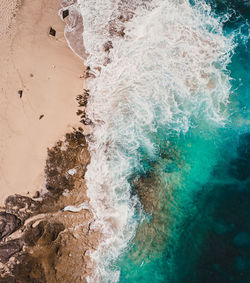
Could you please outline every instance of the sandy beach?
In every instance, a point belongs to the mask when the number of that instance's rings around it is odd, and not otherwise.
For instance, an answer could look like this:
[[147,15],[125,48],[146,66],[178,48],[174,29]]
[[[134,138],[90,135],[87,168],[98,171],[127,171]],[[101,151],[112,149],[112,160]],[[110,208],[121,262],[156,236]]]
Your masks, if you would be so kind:
[[[44,167],[48,149],[73,126],[78,124],[78,118],[75,113],[77,105],[75,99],[76,95],[81,94],[83,87],[83,79],[81,78],[84,68],[82,60],[71,51],[64,38],[64,24],[57,15],[60,7],[58,0],[47,1],[43,0],[37,1],[28,0],[24,2],[0,0],[1,11],[0,52],[1,73],[0,78],[0,165],[0,202],[2,203],[6,196],[15,193],[30,194],[42,188],[44,183]],[[50,26],[56,31],[55,37],[49,35]]]
[[[94,267],[89,256],[90,250],[97,249],[100,233],[92,229],[93,217],[86,194],[87,187],[84,177],[90,160],[90,156],[85,136],[87,128],[83,115],[89,93],[84,88],[84,80],[88,73],[81,60],[68,46],[64,36],[64,24],[58,15],[59,0],[34,0],[14,1],[0,0],[0,62],[1,66],[0,87],[0,282],[17,282],[21,283],[34,282],[46,283],[63,282],[86,282],[86,277],[90,275]],[[76,115],[77,111],[81,113],[81,117]]]

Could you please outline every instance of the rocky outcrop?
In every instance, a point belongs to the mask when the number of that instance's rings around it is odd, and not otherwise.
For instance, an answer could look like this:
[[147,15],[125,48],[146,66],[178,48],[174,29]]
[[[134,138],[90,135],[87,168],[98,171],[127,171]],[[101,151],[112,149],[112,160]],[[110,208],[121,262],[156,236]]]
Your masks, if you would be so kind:
[[90,210],[86,207],[76,212],[68,210],[64,212],[63,208],[67,206],[78,206],[84,202],[88,201],[84,176],[90,158],[85,138],[80,129],[74,129],[72,133],[68,134],[52,148],[48,150],[48,157],[45,170],[47,192],[38,192],[32,197],[17,195],[10,196],[6,199],[4,208],[0,210],[0,282],[13,282],[17,283],[38,282],[86,282],[86,277],[91,274],[92,266],[88,251],[96,248],[100,234],[91,227],[93,216]]
[[14,232],[20,228],[21,224],[21,220],[16,216],[12,214],[4,212],[0,212],[0,240],[1,240]]

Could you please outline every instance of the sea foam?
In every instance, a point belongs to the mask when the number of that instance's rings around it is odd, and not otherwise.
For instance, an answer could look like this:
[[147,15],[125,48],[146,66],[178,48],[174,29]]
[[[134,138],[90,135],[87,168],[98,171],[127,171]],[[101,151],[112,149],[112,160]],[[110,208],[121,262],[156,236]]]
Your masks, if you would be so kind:
[[139,222],[143,219],[143,213],[137,197],[131,194],[130,177],[137,172],[143,172],[141,150],[151,161],[159,154],[158,144],[154,137],[159,129],[165,129],[166,133],[165,137],[166,143],[169,136],[187,132],[190,127],[195,127],[201,114],[209,123],[223,123],[227,116],[226,107],[228,101],[230,86],[229,76],[226,71],[226,66],[229,62],[233,46],[232,39],[224,36],[222,30],[222,20],[211,15],[210,8],[202,0],[193,5],[186,0],[119,1],[105,0],[80,0],[74,4],[82,16],[84,27],[83,38],[86,51],[89,55],[85,63],[89,66],[95,78],[88,81],[86,86],[91,90],[87,108],[87,115],[93,124],[93,133],[88,139],[91,160],[86,175],[88,194],[95,219],[94,227],[101,230],[103,237],[98,249],[91,254],[96,272],[88,282],[119,282],[119,268],[114,265],[119,256],[128,249]]

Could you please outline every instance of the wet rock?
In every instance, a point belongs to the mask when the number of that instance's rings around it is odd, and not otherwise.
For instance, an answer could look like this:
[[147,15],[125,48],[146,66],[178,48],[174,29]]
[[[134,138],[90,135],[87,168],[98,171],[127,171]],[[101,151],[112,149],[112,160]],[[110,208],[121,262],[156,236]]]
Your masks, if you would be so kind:
[[44,268],[41,262],[39,259],[29,255],[30,254],[24,254],[20,256],[19,261],[20,263],[15,265],[13,269],[13,273],[15,276],[15,283],[26,283],[30,282],[35,283],[43,283],[50,282],[46,280],[46,276]]
[[51,223],[47,221],[41,221],[38,225],[33,228],[28,229],[25,234],[24,238],[27,245],[32,246],[33,246],[41,239],[44,245],[45,244],[49,245],[56,240],[60,232],[64,230],[65,228],[63,224],[58,222],[53,222]]
[[83,114],[84,112],[82,110],[78,110],[76,113],[78,116]]
[[0,262],[5,263],[9,260],[9,258],[18,252],[22,250],[22,244],[20,240],[19,239],[17,240],[8,241],[6,244],[0,244]]
[[54,147],[48,151],[48,159],[46,163],[45,171],[47,178],[47,188],[51,194],[62,194],[64,190],[71,190],[74,186],[74,181],[79,175],[83,175],[85,171],[87,165],[89,161],[89,157],[86,161],[81,162],[81,169],[76,170],[79,174],[70,175],[68,172],[70,169],[79,167],[79,157],[83,151],[83,149],[87,149],[87,144],[84,135],[79,131],[76,130],[72,133],[66,134],[65,139],[65,144],[67,144],[67,150],[61,150],[63,143],[59,143]]
[[8,197],[5,201],[5,205],[6,211],[7,212],[15,215],[23,221],[33,215],[38,213],[39,212],[39,208],[41,204],[39,202],[35,201],[28,197],[19,195],[15,194],[17,195],[12,195]]
[[109,50],[113,48],[113,46],[112,41],[107,41],[104,45],[104,51],[108,53],[111,51]]
[[0,240],[1,240],[11,234],[17,230],[21,227],[21,220],[17,217],[15,215],[4,212],[0,212]]
[[78,102],[79,107],[85,107],[87,104],[87,99],[86,95],[78,95],[76,98],[76,99]]
[[[0,261],[3,263],[0,266],[0,282],[16,283],[39,282],[37,283],[50,282],[77,282],[81,283],[86,282],[85,277],[89,275],[92,269],[87,266],[91,259],[86,255],[86,251],[97,247],[99,237],[99,233],[93,230],[88,230],[88,226],[93,216],[90,211],[82,209],[74,213],[67,211],[62,211],[63,208],[71,205],[78,207],[85,201],[87,201],[86,188],[84,177],[85,172],[90,159],[86,141],[81,129],[75,130],[65,135],[64,140],[60,141],[52,148],[48,150],[48,155],[45,172],[46,176],[46,185],[48,192],[35,194],[35,200],[30,197],[18,195],[13,195],[8,197],[5,202],[5,212],[0,213],[0,230],[1,236],[4,241],[0,242]],[[8,242],[7,236],[18,229],[18,233],[14,234]],[[71,169],[75,167],[74,174],[70,175]],[[19,238],[14,240],[14,236]]]
[[65,19],[68,15],[69,17],[69,10],[67,9],[65,10],[63,10],[62,15],[63,19]]

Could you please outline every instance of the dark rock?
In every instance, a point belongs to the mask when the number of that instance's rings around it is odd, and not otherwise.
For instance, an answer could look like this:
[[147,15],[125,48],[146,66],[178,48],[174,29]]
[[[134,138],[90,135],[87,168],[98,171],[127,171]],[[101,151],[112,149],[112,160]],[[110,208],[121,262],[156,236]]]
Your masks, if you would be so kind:
[[39,116],[39,120],[40,120],[45,116],[43,114]]
[[41,195],[39,191],[36,191],[35,195],[34,193],[34,198],[39,198]]
[[0,247],[0,262],[5,263],[9,260],[9,258],[18,252],[20,252],[22,249],[22,244],[21,240],[18,239],[16,240],[9,241],[5,244],[1,244]]
[[23,90],[19,90],[18,93],[20,97],[21,98],[22,98]]
[[91,120],[88,118],[84,118],[86,119],[81,119],[83,120],[79,121],[85,125],[90,125],[91,124]]
[[104,51],[108,53],[111,51],[109,50],[113,48],[112,41],[107,41],[104,45]]
[[28,229],[25,234],[24,238],[27,245],[32,246],[33,246],[37,243],[39,239],[42,239],[43,243],[49,245],[56,240],[60,232],[64,230],[65,228],[63,224],[58,222],[54,222],[52,223],[45,221],[41,221],[36,227]]
[[[12,276],[10,275],[8,275],[3,278],[0,277],[0,283],[17,283],[16,279]],[[1,273],[1,270],[0,270],[0,274],[3,273],[5,272],[3,270]]]
[[84,113],[82,110],[79,110],[75,113],[78,115],[80,115]]
[[27,254],[23,255],[19,257],[20,264],[15,265],[14,268],[12,272],[14,274],[15,278],[15,283],[45,283],[47,282],[44,269],[41,262],[38,259]]
[[67,9],[65,10],[63,10],[62,15],[63,19],[67,17],[69,14],[69,10]]
[[49,34],[54,37],[56,36],[56,30],[51,27],[50,28]]
[[16,231],[17,230],[21,227],[21,220],[17,217],[15,215],[4,212],[0,212],[0,240]]
[[76,101],[77,100],[80,107],[83,107],[87,105],[87,101],[88,95],[84,94],[86,95],[79,95],[76,97]]
[[28,218],[32,215],[39,213],[39,208],[41,204],[37,201],[35,201],[28,197],[19,195],[15,194],[17,195],[12,195],[8,197],[5,201],[5,204],[6,212],[10,213],[15,215],[23,221],[24,220]]

